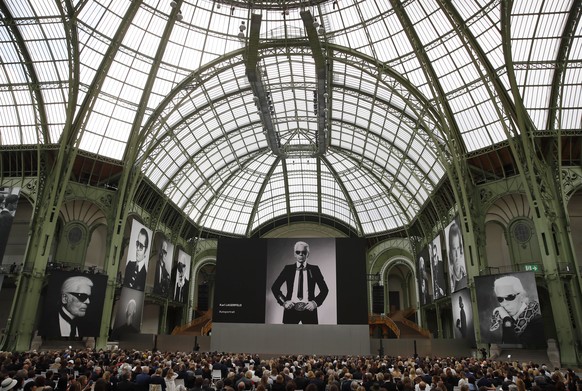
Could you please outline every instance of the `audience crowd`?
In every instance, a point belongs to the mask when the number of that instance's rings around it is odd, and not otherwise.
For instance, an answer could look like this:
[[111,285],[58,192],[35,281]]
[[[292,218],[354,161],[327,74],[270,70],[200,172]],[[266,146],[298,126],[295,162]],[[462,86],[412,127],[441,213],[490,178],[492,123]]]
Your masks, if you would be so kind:
[[463,391],[582,391],[582,382],[573,370],[548,369],[544,364],[472,358],[405,357],[321,356],[284,356],[264,359],[256,355],[213,353],[171,353],[117,350],[113,351],[96,350],[58,351],[16,353],[0,352],[0,391],[248,391]]

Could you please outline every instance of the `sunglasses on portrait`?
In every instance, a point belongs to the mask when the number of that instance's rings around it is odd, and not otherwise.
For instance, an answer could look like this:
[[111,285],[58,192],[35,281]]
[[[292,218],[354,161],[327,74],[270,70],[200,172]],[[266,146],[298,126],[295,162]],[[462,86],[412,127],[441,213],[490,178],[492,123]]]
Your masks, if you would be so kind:
[[307,255],[308,252],[304,250],[305,251],[300,251],[296,250],[295,253],[298,255]]
[[83,303],[87,301],[88,298],[89,300],[91,296],[88,294],[84,293],[70,292],[66,292],[69,294],[73,296],[78,300]]
[[146,247],[145,244],[141,243],[138,239],[136,242],[136,246],[138,250],[142,250]]
[[499,303],[503,303],[505,301],[511,301],[515,300],[515,298],[520,294],[518,293],[514,294],[511,294],[504,297],[499,297],[498,295],[497,299]]

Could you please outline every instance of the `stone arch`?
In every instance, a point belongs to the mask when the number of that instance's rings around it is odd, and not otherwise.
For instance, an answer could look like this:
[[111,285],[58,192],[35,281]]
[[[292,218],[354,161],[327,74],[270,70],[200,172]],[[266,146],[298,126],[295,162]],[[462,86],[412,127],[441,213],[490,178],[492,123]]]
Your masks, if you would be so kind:
[[[190,280],[194,282],[194,287],[192,295],[193,304],[194,309],[198,309],[200,303],[200,299],[199,294],[205,290],[200,288],[201,285],[206,284],[207,288],[206,294],[208,295],[208,310],[212,308],[212,300],[214,289],[214,280],[216,261],[216,257],[208,255],[198,259],[193,267],[192,276],[192,280]],[[208,280],[204,281],[201,277],[203,270],[210,267],[214,269],[210,271],[212,274],[212,278],[209,282]]]

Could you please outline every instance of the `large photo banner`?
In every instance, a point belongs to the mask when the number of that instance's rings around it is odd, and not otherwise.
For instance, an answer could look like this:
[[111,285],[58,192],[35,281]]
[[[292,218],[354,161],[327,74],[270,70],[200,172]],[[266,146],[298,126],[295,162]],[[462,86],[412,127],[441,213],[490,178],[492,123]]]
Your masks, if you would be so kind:
[[47,337],[95,337],[99,335],[107,281],[107,275],[74,272],[54,271],[49,277],[43,311],[39,326],[39,335]]
[[16,211],[19,198],[20,188],[14,188],[0,187],[0,260],[3,260],[4,255]]
[[141,329],[141,323],[143,311],[145,292],[128,288],[122,288],[120,297],[117,303],[117,307],[114,324],[112,328],[111,337],[113,339],[123,339],[125,335],[139,333]]
[[469,289],[464,289],[456,292],[451,295],[451,302],[454,326],[453,324],[453,330],[454,338],[461,338],[467,340],[471,346],[475,346],[475,338],[472,303]]
[[436,300],[441,298],[446,295],[446,284],[444,274],[444,264],[442,256],[441,238],[438,234],[433,241],[429,245],[430,264],[431,268],[433,288],[433,299]]
[[120,298],[117,304],[117,309],[111,335],[115,339],[121,338],[126,334],[138,333],[141,328],[141,321],[144,302],[149,258],[153,241],[152,231],[136,220],[132,220],[132,224],[126,262],[123,275],[123,281]]
[[532,346],[546,345],[546,341],[534,272],[517,272],[512,273],[475,277],[475,286],[477,294],[477,304],[479,315],[481,338],[482,342],[505,344],[518,344]]
[[367,309],[365,255],[364,242],[358,239],[309,238],[289,239],[239,239],[221,238],[218,242],[213,322],[234,323],[284,324],[367,324]]
[[187,303],[189,298],[189,283],[191,264],[191,256],[185,252],[181,248],[178,252],[178,260],[175,269],[174,276],[173,296],[173,300],[180,303]]
[[432,278],[431,277],[429,256],[429,252],[428,247],[424,247],[418,254],[417,263],[417,273],[418,295],[420,306],[425,305],[430,303],[430,299],[432,295],[431,290],[432,284],[430,283]]
[[450,293],[463,289],[467,287],[467,282],[466,263],[464,255],[463,239],[458,215],[445,229],[446,237],[446,247],[448,260],[448,264],[450,288]]
[[172,263],[174,251],[174,245],[168,239],[161,235],[158,245],[158,253],[156,258],[155,256],[155,269],[153,285],[153,292],[165,298],[169,296],[171,281]]
[[312,239],[306,240],[282,239],[269,241],[267,251],[267,257],[269,261],[267,265],[266,306],[265,312],[267,324],[337,324],[336,281],[336,264],[335,239]]
[[123,279],[123,287],[129,288],[141,291],[145,290],[148,262],[151,250],[152,236],[152,231],[137,221],[133,220],[128,248],[128,252]]

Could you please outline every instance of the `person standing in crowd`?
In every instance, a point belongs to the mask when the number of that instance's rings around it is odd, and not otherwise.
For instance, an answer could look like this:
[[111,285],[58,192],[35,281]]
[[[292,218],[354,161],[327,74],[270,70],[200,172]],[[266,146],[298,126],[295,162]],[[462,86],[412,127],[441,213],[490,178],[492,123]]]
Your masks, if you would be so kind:
[[176,385],[175,381],[178,376],[178,374],[174,372],[172,368],[169,368],[164,379],[165,379],[166,387],[166,391],[176,391]]
[[135,245],[136,247],[136,261],[128,261],[125,268],[124,281],[123,286],[142,291],[144,292],[147,272],[146,257],[149,241],[149,235],[145,228],[141,228],[138,235]]
[[[151,385],[159,385],[161,390],[162,391],[166,391],[166,383],[162,375],[163,369],[159,366],[155,371],[153,375],[151,375],[150,382]],[[153,387],[154,389],[158,387]]]
[[530,299],[527,294],[520,279],[515,276],[509,275],[498,278],[494,282],[493,290],[497,300],[500,305],[494,309],[491,316],[490,331],[495,332],[501,332],[501,343],[516,344],[523,344],[537,340],[544,339],[543,323],[539,303]]
[[[295,243],[294,250],[295,263],[286,265],[272,285],[271,290],[277,301],[280,305],[284,307],[283,324],[318,324],[317,308],[321,306],[325,300],[329,291],[328,287],[320,270],[317,265],[307,264],[310,253],[309,245],[306,242],[300,241]],[[281,289],[284,283],[287,286],[285,294]],[[316,295],[316,287],[320,291]]]

